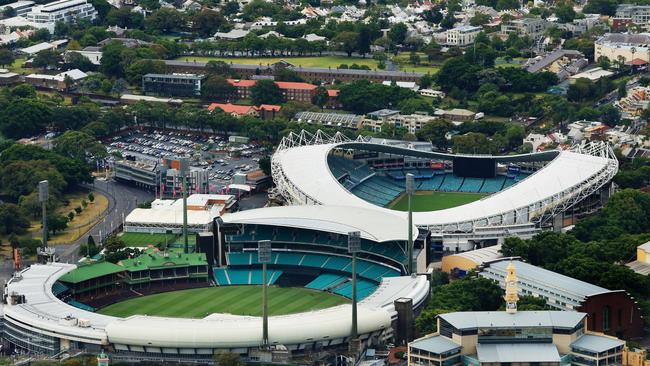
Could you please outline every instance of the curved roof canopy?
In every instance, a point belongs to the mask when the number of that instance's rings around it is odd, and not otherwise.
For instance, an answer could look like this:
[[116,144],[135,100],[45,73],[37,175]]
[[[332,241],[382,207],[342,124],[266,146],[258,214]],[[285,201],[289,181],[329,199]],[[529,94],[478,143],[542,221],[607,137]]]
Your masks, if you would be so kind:
[[[289,206],[269,207],[224,214],[221,219],[226,223],[270,225],[315,230],[346,235],[352,231],[361,231],[361,237],[377,242],[381,242],[397,240],[406,241],[408,237],[408,222],[405,216],[397,214],[393,211],[388,210],[384,211],[361,207],[330,205],[303,205],[301,206]],[[414,225],[413,230],[413,239],[417,238],[418,231]]]

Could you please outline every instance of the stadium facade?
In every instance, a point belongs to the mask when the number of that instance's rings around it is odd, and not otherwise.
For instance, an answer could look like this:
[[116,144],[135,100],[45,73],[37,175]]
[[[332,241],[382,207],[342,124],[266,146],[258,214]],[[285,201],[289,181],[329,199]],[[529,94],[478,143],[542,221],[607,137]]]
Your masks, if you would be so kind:
[[426,192],[467,193],[480,194],[481,198],[469,203],[434,211],[413,212],[413,220],[422,233],[428,235],[432,248],[442,251],[464,251],[502,242],[508,236],[514,235],[528,239],[544,228],[561,229],[565,213],[585,212],[599,208],[609,195],[611,187],[609,183],[618,170],[618,163],[611,148],[606,143],[594,142],[574,147],[570,149],[504,156],[448,154],[373,142],[360,137],[354,142],[339,133],[331,137],[319,131],[315,135],[304,131],[299,134],[291,134],[284,138],[272,158],[272,174],[276,187],[275,196],[291,205],[345,205],[365,208],[406,217],[406,213],[389,208],[404,195],[404,175],[411,172],[415,177],[415,189]]
[[[227,214],[216,220],[212,231],[197,234],[195,253],[184,254],[169,247],[165,250],[149,249],[139,257],[114,263],[100,262],[84,266],[59,263],[35,264],[17,273],[6,285],[2,310],[2,338],[17,352],[50,356],[83,352],[98,353],[103,350],[115,361],[186,362],[210,362],[216,353],[226,351],[238,353],[251,361],[258,357],[262,340],[262,318],[254,316],[213,313],[199,319],[138,315],[122,318],[100,314],[95,310],[133,297],[172,290],[210,286],[262,285],[262,279],[256,244],[258,240],[272,240],[272,251],[268,283],[275,286],[300,287],[351,298],[351,260],[346,249],[348,232],[361,232],[361,249],[357,259],[358,332],[362,347],[403,338],[402,343],[408,341],[413,315],[425,304],[430,288],[427,276],[407,275],[404,268],[407,221],[399,216],[356,207],[302,206],[266,208]],[[324,309],[269,317],[269,344],[297,357],[328,349],[346,349],[351,335],[351,304],[344,304]],[[354,220],[359,217],[371,218],[371,222]]]

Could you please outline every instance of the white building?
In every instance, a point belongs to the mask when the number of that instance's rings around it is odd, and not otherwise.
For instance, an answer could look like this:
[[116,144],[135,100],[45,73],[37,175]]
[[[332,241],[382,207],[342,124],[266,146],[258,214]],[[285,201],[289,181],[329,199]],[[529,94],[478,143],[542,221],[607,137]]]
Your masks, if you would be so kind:
[[16,2],[0,6],[0,11],[4,12],[7,8],[11,8],[15,10],[16,14],[14,15],[18,16],[22,16],[27,13],[31,10],[35,3],[34,1],[28,0],[23,0],[19,1],[16,1]]
[[35,6],[29,12],[24,15],[27,21],[42,25],[53,32],[56,22],[69,22],[76,19],[85,19],[91,21],[96,19],[98,14],[93,5],[84,0],[60,0],[48,4]]
[[617,61],[620,56],[626,63],[635,59],[639,59],[650,63],[650,34],[646,33],[634,34],[612,33],[608,33],[596,40],[595,45],[595,54],[594,59],[598,61],[601,57],[605,57],[612,62]]
[[482,29],[481,27],[471,26],[466,25],[454,28],[447,31],[447,37],[446,44],[452,46],[466,46],[474,43],[475,39]]

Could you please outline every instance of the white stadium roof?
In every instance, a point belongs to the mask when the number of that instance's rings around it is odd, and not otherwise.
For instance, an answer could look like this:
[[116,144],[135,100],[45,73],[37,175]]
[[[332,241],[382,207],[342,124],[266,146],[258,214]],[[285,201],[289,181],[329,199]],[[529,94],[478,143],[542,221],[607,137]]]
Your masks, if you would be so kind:
[[[466,222],[471,222],[501,215],[507,215],[520,208],[527,207],[540,201],[550,204],[552,200],[560,201],[564,198],[561,194],[582,184],[586,181],[604,172],[613,175],[617,167],[611,172],[612,161],[606,157],[570,151],[559,151],[556,157],[544,167],[527,178],[508,188],[477,201],[460,206],[438,211],[413,213],[414,224],[418,226],[443,226]],[[336,147],[345,148],[345,142],[312,144],[279,148],[273,156],[274,163],[287,181],[294,186],[292,194],[308,196],[303,202],[327,205],[343,205],[367,208],[406,217],[406,213],[392,210],[374,205],[354,195],[341,185],[330,171],[327,159],[329,152]],[[279,181],[274,172],[274,181]],[[529,158],[535,154],[528,154]],[[354,142],[355,147],[360,145]]]
[[[408,236],[408,222],[404,215],[398,215],[393,211],[382,212],[364,207],[334,206],[328,205],[305,205],[301,206],[290,206],[268,207],[225,214],[221,217],[225,223],[253,224],[283,226],[324,231],[346,235],[352,231],[360,231],[362,238],[368,239],[378,242],[397,240],[405,240]],[[414,225],[413,230],[413,239],[417,238],[418,231]]]
[[[186,349],[258,347],[261,341],[261,318],[226,314],[211,314],[202,319],[155,317],[140,315],[127,318],[118,318],[85,311],[64,303],[52,294],[52,285],[64,274],[76,268],[75,264],[49,263],[47,265],[35,264],[21,271],[21,278],[12,278],[7,285],[7,294],[25,295],[26,303],[14,305],[8,304],[2,306],[5,322],[23,327],[27,326],[54,337],[89,343],[101,344],[114,343],[118,349],[127,350],[127,346],[145,347],[151,349],[168,347]],[[269,339],[272,344],[297,345],[325,340],[342,339],[349,336],[351,316],[350,304],[315,311],[269,317]],[[389,328],[395,313],[393,303],[396,299],[408,296],[412,298],[414,304],[420,303],[428,294],[429,286],[425,276],[405,276],[384,279],[375,293],[359,303],[358,321],[360,334],[365,334]]]

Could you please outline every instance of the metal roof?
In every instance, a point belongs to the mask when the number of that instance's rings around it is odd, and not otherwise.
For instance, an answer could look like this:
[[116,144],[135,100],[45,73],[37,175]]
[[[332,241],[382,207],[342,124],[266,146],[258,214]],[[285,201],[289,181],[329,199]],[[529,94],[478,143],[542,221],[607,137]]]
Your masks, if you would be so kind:
[[409,347],[417,348],[417,349],[436,354],[440,354],[461,348],[461,346],[446,338],[442,336],[434,336],[429,338],[423,338],[415,340],[409,343]]
[[479,343],[477,346],[477,355],[480,363],[538,363],[545,362],[560,363],[560,356],[555,345],[551,343],[537,343],[533,344],[519,343],[491,344],[485,344]]
[[[580,300],[593,295],[608,292],[611,290],[579,280],[518,260],[502,259],[502,260],[490,263],[481,271],[481,275],[492,274],[497,274],[505,276],[507,272],[507,267],[511,261],[516,269],[518,278],[521,283],[536,284],[536,286],[541,286],[558,290]],[[489,275],[485,277],[493,278]]]
[[571,348],[578,348],[584,350],[600,353],[614,348],[623,346],[626,342],[612,337],[589,334],[585,334],[577,340],[571,344]]
[[498,259],[502,257],[501,251],[501,244],[491,246],[487,247],[469,251],[451,255],[451,257],[461,257],[469,260],[473,262],[478,266],[486,262]]
[[506,313],[505,311],[488,312],[482,311],[475,312],[457,312],[442,314],[438,316],[458,329],[495,328],[530,327],[546,327],[572,329],[581,323],[587,314],[579,312],[557,311],[519,311],[513,314]]
[[123,272],[125,268],[119,265],[108,262],[101,262],[97,263],[91,263],[86,265],[82,265],[60,277],[60,281],[71,283],[79,283],[90,279],[115,273]]
[[[302,206],[284,206],[270,207],[241,211],[233,213],[227,213],[222,216],[223,223],[270,225],[316,230],[346,235],[352,231],[360,231],[363,238],[379,242],[391,241],[395,240],[406,241],[408,237],[408,222],[405,217],[396,215],[389,212],[381,212],[364,208],[332,205],[306,205]],[[413,230],[413,239],[417,239],[418,231],[414,225]]]

